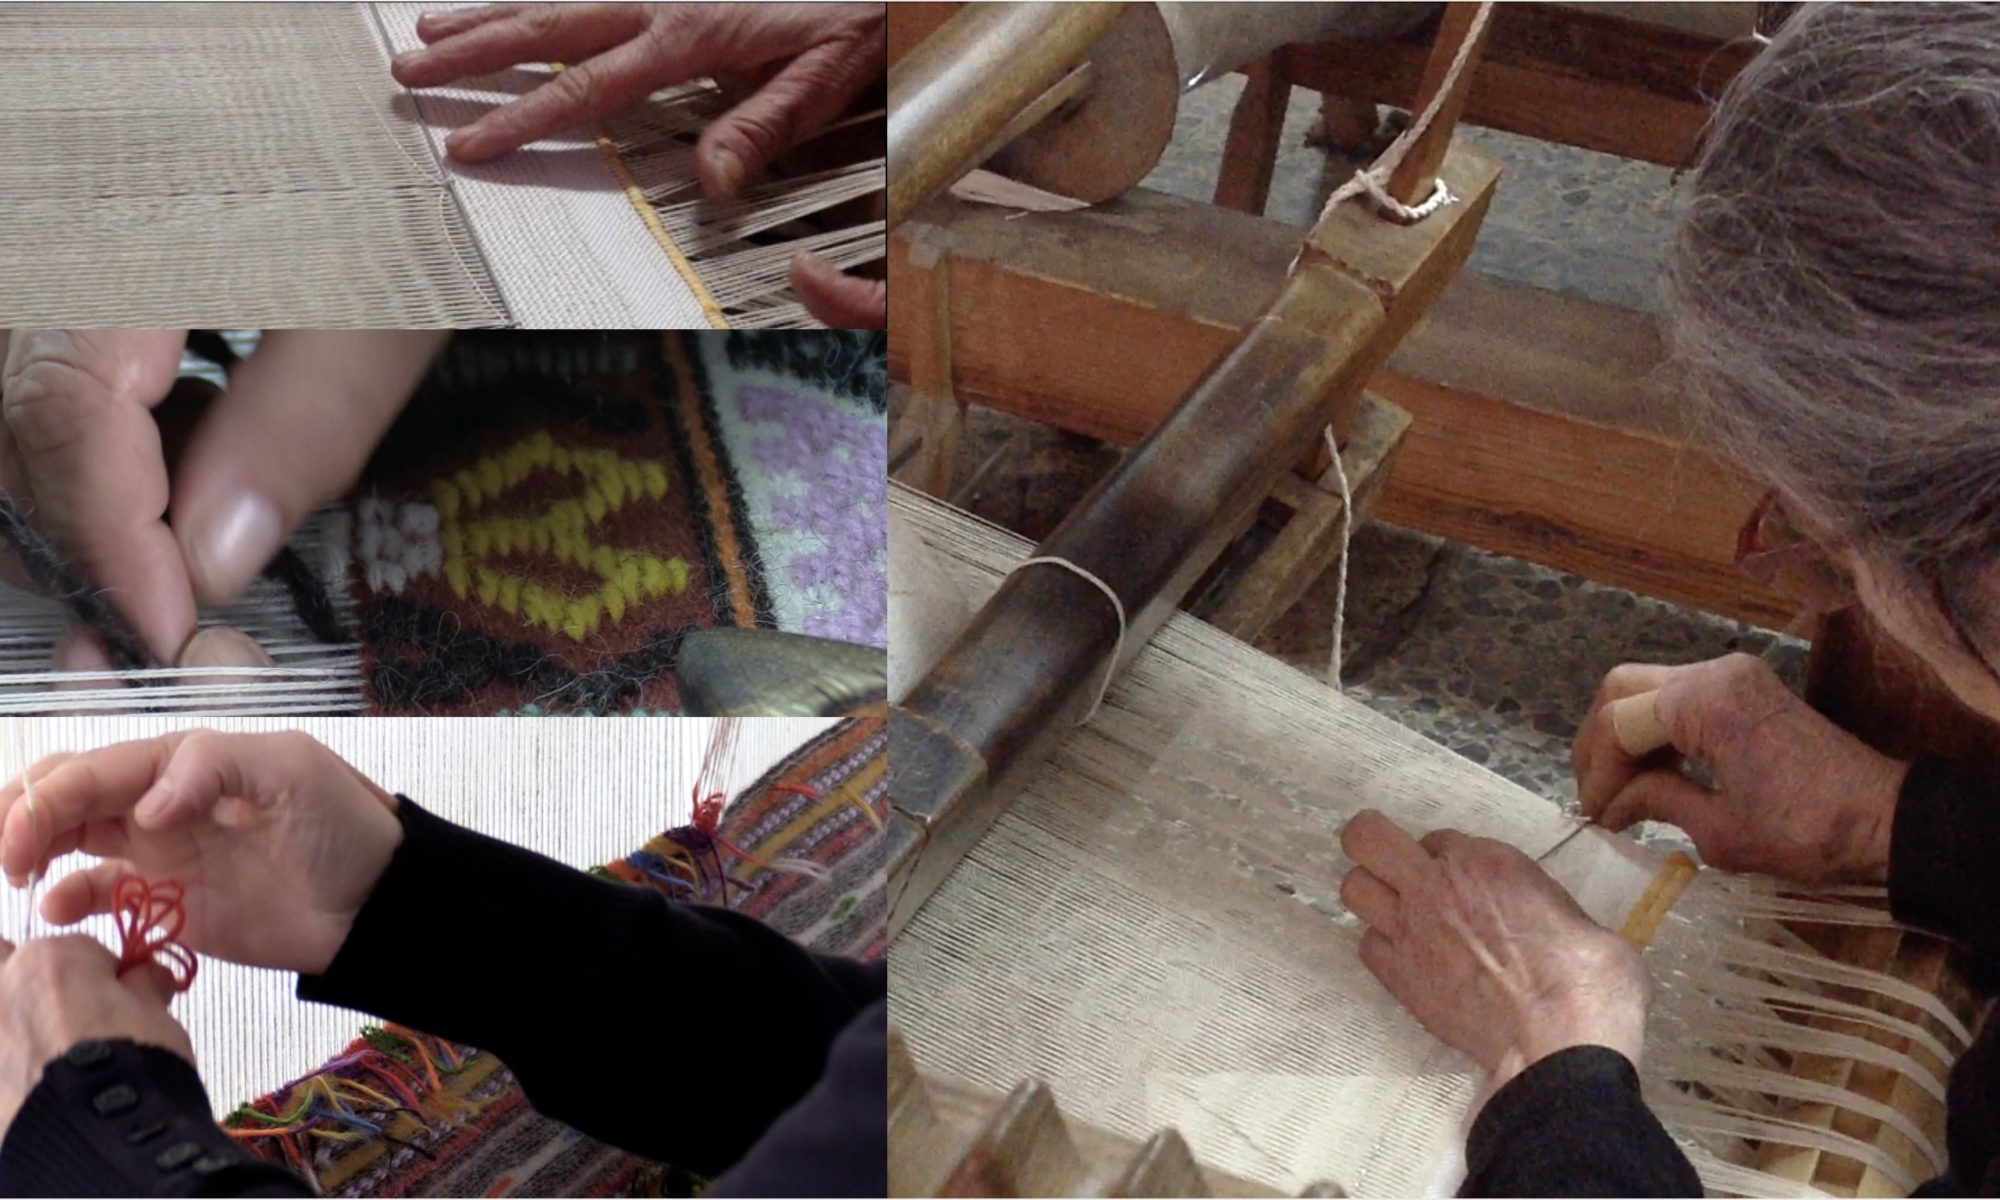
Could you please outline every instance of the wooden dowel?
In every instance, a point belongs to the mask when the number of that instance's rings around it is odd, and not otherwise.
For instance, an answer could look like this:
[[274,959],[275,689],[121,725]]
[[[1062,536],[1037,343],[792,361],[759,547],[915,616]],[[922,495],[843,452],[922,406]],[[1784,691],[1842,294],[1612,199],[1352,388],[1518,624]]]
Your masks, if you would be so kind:
[[1449,70],[1461,47],[1470,40],[1469,60],[1444,97],[1437,115],[1391,174],[1385,189],[1403,204],[1418,204],[1429,197],[1464,105],[1491,19],[1480,21],[1481,3],[1456,1],[1445,4],[1445,10],[1412,107],[1413,118],[1427,109],[1445,86]]
[[1671,745],[1672,741],[1670,733],[1655,711],[1659,690],[1655,689],[1614,700],[1607,706],[1615,734],[1621,749],[1627,754],[1637,758]]

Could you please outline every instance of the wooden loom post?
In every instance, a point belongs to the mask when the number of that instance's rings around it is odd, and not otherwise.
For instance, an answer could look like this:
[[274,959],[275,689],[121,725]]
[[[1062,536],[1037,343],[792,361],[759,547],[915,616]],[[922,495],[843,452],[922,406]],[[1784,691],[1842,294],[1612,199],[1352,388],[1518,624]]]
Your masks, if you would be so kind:
[[[1429,196],[1468,95],[1478,56],[1492,21],[1479,21],[1482,4],[1470,0],[1457,0],[1447,3],[1410,112],[1422,113],[1435,101],[1440,105],[1434,118],[1393,171],[1384,189],[1404,204],[1418,204]],[[1450,83],[1450,91],[1438,99],[1446,86],[1451,66],[1463,48],[1467,58],[1465,69]]]
[[967,5],[891,68],[887,104],[889,200],[887,224],[892,230],[921,205],[950,186],[994,149],[993,143],[1019,115],[1081,64],[1091,48],[1117,21],[1124,6],[1116,3],[996,3]]
[[1292,273],[1234,348],[1204,374],[1173,413],[1087,497],[1036,552],[1075,564],[1103,581],[1120,598],[1126,618],[1122,637],[1112,606],[1091,582],[1058,567],[1036,566],[1007,578],[935,668],[892,712],[892,805],[923,826],[927,842],[913,862],[897,866],[895,928],[923,901],[998,815],[1023,769],[1040,761],[1055,736],[1085,714],[1118,647],[1127,656],[1143,645],[1227,544],[1242,532],[1276,482],[1330,423],[1344,434],[1355,415],[1362,385],[1463,263],[1490,200],[1498,168],[1470,151],[1454,150],[1444,172],[1463,201],[1408,227],[1384,222],[1362,204],[1339,205],[1312,231]]

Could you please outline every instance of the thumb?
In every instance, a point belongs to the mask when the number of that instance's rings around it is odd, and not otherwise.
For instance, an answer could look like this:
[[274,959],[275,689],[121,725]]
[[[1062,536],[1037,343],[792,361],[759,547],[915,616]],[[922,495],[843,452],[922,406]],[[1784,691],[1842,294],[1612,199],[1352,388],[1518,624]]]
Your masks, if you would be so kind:
[[809,314],[829,327],[836,329],[886,329],[887,286],[885,281],[844,274],[826,259],[808,252],[797,255],[791,267],[790,280],[793,291]]
[[783,67],[765,85],[712,123],[697,142],[697,169],[705,190],[715,199],[734,198],[745,182],[760,175],[775,157],[836,119],[865,87],[878,68],[871,57],[845,41],[832,41],[809,48]]
[[350,486],[418,383],[445,334],[425,331],[278,331],[267,334],[260,348],[233,372],[228,390],[214,403],[195,432],[176,471],[170,518],[198,597],[211,602],[232,600],[263,570],[301,520]]

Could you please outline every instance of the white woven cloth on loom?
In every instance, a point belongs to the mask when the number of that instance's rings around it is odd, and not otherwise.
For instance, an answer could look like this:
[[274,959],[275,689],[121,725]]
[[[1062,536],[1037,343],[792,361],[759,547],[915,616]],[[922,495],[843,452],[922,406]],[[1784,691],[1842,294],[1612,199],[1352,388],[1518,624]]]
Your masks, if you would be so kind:
[[[544,68],[518,68],[455,85],[409,93],[434,155],[449,176],[487,265],[516,324],[528,328],[704,328],[721,322],[710,320],[696,294],[639,217],[588,128],[544,140],[493,162],[472,166],[450,163],[442,151],[445,135],[493,106],[511,100],[550,77]],[[418,14],[448,5],[382,2],[371,7],[387,42],[382,78],[387,83],[387,56],[421,47],[414,28]]]
[[[428,812],[583,869],[622,857],[662,830],[688,822],[691,796],[713,723],[700,718],[661,722],[511,720],[502,718],[215,718],[199,721],[157,716],[0,719],[0,762],[8,779],[45,754],[81,750],[192,726],[244,732],[299,728],[317,738],[387,790],[407,793]],[[218,1115],[317,1067],[355,1037],[363,1015],[294,999],[295,975],[203,959],[193,989],[174,1001],[174,1013],[190,1031],[200,1071]],[[835,723],[830,719],[771,719],[742,722],[729,789],[731,795]],[[27,893],[0,885],[0,936],[17,940],[31,927]],[[412,913],[436,929],[441,952],[449,952],[451,913]],[[85,927],[115,948],[117,935],[110,917],[93,918]],[[51,881],[88,861],[73,854],[54,863]],[[31,925],[42,936],[55,931],[37,916]]]
[[[1464,1127],[1481,1080],[1472,1063],[1423,1032],[1358,963],[1359,924],[1339,903],[1339,828],[1361,807],[1380,809],[1411,831],[1448,825],[1507,842],[1540,859],[1596,919],[1616,927],[1645,898],[1664,855],[1597,829],[1559,847],[1574,821],[1541,799],[1192,618],[1175,615],[1133,659],[1091,720],[1062,743],[905,929],[891,953],[891,1012],[924,1070],[1006,1092],[1026,1077],[1043,1078],[1076,1116],[1131,1137],[1175,1126],[1205,1163],[1293,1190],[1330,1178],[1353,1195],[1450,1195],[1461,1178]],[[1861,1092],[1788,1071],[1774,1049],[1862,1060],[1893,1073],[1897,1088],[1944,1098],[1942,1067],[1970,1043],[1969,1030],[1937,997],[1882,973],[1828,959],[1779,922],[1893,928],[1878,888],[1805,893],[1766,879],[1702,872],[1681,895],[1646,951],[1656,987],[1642,1076],[1648,1098],[1714,1192],[1758,1196],[1815,1194],[1808,1185],[1751,1167],[1759,1148],[1797,1146],[1843,1156],[1905,1191],[1943,1167],[1941,1141]],[[980,599],[1029,551],[1021,539],[895,486],[890,510],[924,541],[927,564]],[[1903,1125],[1914,1151],[1785,1117],[1801,1103]]]

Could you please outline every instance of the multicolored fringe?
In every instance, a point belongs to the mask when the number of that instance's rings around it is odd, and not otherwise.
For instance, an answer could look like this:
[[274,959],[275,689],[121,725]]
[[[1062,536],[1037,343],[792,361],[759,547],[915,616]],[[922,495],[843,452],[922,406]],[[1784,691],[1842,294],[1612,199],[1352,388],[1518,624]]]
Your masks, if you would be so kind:
[[[703,1182],[685,1171],[633,1157],[535,1113],[512,1074],[492,1055],[397,1026],[372,1026],[320,1070],[237,1108],[222,1122],[248,1149],[312,1179],[329,1196],[693,1196]],[[676,899],[726,903],[823,952],[875,959],[887,951],[887,898],[882,825],[887,815],[887,724],[880,717],[844,721],[782,762],[738,796],[712,832],[693,825],[669,831],[595,873],[656,888]]]

